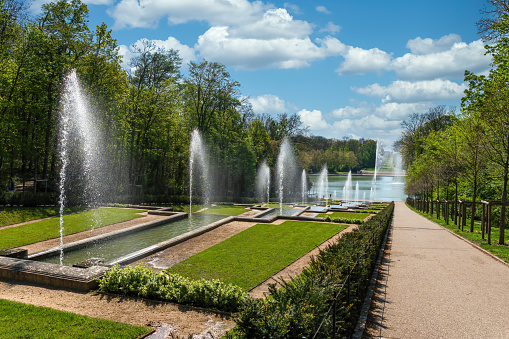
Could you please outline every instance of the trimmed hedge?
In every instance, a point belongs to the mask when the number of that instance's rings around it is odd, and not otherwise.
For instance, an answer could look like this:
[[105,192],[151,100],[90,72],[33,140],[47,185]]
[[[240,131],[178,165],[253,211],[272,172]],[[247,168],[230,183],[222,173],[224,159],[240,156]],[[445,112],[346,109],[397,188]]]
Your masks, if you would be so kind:
[[[369,220],[361,227],[343,236],[335,243],[329,246],[312,261],[308,270],[292,281],[284,282],[280,289],[270,286],[271,296],[265,299],[254,300],[246,299],[240,311],[235,314],[236,327],[228,334],[228,338],[297,338],[308,337],[328,338],[332,337],[332,320],[330,300],[336,296],[336,327],[338,331],[338,337],[350,337],[355,327],[373,268],[387,228],[391,220],[394,207],[393,202]],[[345,283],[348,276],[349,284]]]
[[105,275],[99,281],[99,290],[101,291],[136,296],[152,299],[168,301],[201,307],[216,309],[222,311],[233,312],[237,311],[239,307],[244,300],[249,298],[249,294],[243,291],[240,287],[230,284],[226,284],[218,280],[208,281],[204,279],[197,280],[193,280],[166,271],[160,272],[156,272],[144,265],[133,267],[129,266],[122,268],[116,265],[105,273]]

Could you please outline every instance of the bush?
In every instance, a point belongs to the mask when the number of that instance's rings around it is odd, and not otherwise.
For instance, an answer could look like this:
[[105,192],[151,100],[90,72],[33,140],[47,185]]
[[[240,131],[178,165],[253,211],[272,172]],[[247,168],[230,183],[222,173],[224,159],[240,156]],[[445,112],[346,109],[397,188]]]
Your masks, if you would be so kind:
[[[270,289],[271,296],[262,300],[245,299],[240,311],[235,314],[237,326],[229,335],[236,338],[290,338],[313,337],[323,321],[318,337],[327,338],[332,336],[332,315],[327,311],[331,308],[329,301],[336,295],[336,325],[339,330],[339,337],[349,337],[355,327],[373,268],[386,230],[392,216],[394,204],[392,203],[357,229],[346,234],[319,254],[311,263],[309,268],[301,276],[289,282],[283,282],[282,287],[278,290],[272,285]],[[349,275],[349,290],[345,282]]]
[[329,222],[339,223],[356,224],[362,224],[363,222],[364,221],[359,219],[341,218],[333,218],[330,216],[326,216],[325,218],[324,216],[324,221]]
[[244,300],[249,298],[249,294],[243,291],[240,287],[230,284],[226,284],[218,280],[209,281],[204,279],[198,280],[191,280],[176,274],[168,273],[167,271],[159,272],[155,272],[147,266],[141,265],[134,267],[130,266],[123,268],[116,265],[105,273],[104,277],[99,280],[99,290],[106,292],[110,292],[147,298],[168,301],[231,312],[237,311],[239,307]]

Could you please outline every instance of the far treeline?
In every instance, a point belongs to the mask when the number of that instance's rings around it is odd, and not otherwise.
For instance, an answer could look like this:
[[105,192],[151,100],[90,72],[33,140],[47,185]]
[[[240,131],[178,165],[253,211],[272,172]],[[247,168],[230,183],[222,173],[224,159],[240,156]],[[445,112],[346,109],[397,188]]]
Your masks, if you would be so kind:
[[[190,133],[194,129],[201,130],[218,173],[214,179],[217,196],[238,197],[253,196],[257,166],[265,159],[274,168],[280,143],[286,135],[292,139],[300,167],[309,172],[317,172],[326,162],[331,172],[374,168],[376,145],[374,140],[335,140],[309,136],[298,115],[279,114],[276,118],[268,114],[255,115],[246,97],[241,94],[241,84],[231,78],[224,65],[209,61],[191,62],[184,68],[177,51],[162,49],[146,40],[130,48],[134,56],[130,61],[130,73],[123,68],[116,41],[104,23],[92,30],[88,26],[86,5],[77,0],[43,4],[43,12],[36,18],[28,18],[24,0],[0,0],[0,112],[2,119],[0,126],[0,179],[6,185],[11,175],[18,186],[26,178],[47,179],[48,191],[55,198],[61,160],[59,156],[58,121],[63,80],[72,68],[77,71],[99,129],[98,136],[103,142],[103,158],[109,167],[110,181],[104,191],[120,196],[134,194],[179,196],[188,195],[188,168]],[[45,190],[46,186],[40,186],[38,191]]]
[[[406,193],[417,198],[431,200],[464,200],[472,202],[469,207],[478,220],[482,209],[475,204],[481,200],[498,202],[493,214],[493,224],[497,223],[499,228],[499,244],[504,244],[504,230],[507,224],[506,209],[509,172],[509,9],[508,1],[496,0],[489,0],[490,9],[482,12],[484,16],[478,23],[478,28],[486,43],[486,53],[493,57],[493,66],[488,75],[477,75],[466,70],[465,77],[468,87],[462,100],[461,111],[457,113],[444,107],[435,107],[426,114],[413,114],[403,123],[404,133],[396,143],[400,148],[407,170]],[[471,218],[471,232],[475,218]]]

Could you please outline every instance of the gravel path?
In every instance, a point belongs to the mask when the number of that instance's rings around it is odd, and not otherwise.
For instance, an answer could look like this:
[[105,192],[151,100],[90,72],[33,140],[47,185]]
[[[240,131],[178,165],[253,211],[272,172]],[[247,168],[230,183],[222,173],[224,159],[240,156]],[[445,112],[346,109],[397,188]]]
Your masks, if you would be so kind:
[[392,233],[388,243],[389,248],[382,264],[379,282],[371,308],[371,320],[366,330],[368,337],[385,338],[509,338],[509,267],[452,234],[445,229],[412,211],[402,202],[396,202]]

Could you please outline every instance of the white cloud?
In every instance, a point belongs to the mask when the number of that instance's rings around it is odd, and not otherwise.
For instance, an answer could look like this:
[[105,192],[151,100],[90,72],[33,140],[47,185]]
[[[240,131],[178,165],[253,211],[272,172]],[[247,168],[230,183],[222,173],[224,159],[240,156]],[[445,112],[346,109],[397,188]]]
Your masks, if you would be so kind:
[[300,116],[300,118],[302,123],[310,129],[311,131],[315,131],[327,129],[332,126],[324,120],[321,111],[317,110],[309,111],[304,109],[296,113]]
[[180,24],[191,21],[203,21],[207,22],[211,25],[236,25],[250,23],[258,20],[266,10],[274,8],[270,5],[265,5],[258,1],[252,2],[245,0],[233,0],[229,1],[217,0],[188,0],[184,1],[180,0],[145,0],[140,2],[137,0],[121,0],[117,5],[107,12],[115,19],[115,29],[121,29],[127,27],[155,27],[160,19],[167,16],[169,24]]
[[380,106],[376,108],[377,115],[389,120],[404,120],[410,114],[415,113],[426,112],[432,105],[429,103],[399,103],[391,102],[389,103],[385,103]]
[[[394,59],[388,69],[393,70],[400,80],[422,80],[448,77],[456,79],[463,79],[465,70],[469,70],[476,73],[488,71],[492,60],[491,56],[485,54],[484,43],[480,40],[474,41],[469,44],[457,41],[456,36],[445,36],[439,40],[423,39],[418,40],[416,39],[409,41],[410,49],[416,54],[408,53],[401,57]],[[445,38],[445,42],[440,42]]]
[[[178,40],[173,37],[168,37],[168,39],[164,41],[162,40],[148,40],[156,45],[155,46],[168,50],[173,49],[179,51],[179,55],[182,60],[182,66],[185,67],[191,61],[196,60],[196,56],[194,50],[190,47],[186,45],[181,44],[179,40]],[[129,61],[133,57],[137,55],[131,51],[130,48],[124,45],[119,45],[119,54],[123,56],[123,61],[122,66],[127,69]],[[140,47],[142,46],[141,40],[138,40],[132,45]]]
[[341,29],[341,26],[335,25],[333,22],[329,21],[327,25],[323,28],[318,31],[321,32],[327,32],[333,34],[339,33]]
[[367,50],[361,48],[349,46],[343,56],[345,60],[340,65],[336,70],[339,75],[343,75],[364,74],[370,72],[378,72],[389,66],[391,61],[391,55],[377,48],[374,48]]
[[297,14],[301,14],[301,11],[299,6],[295,4],[289,3],[284,3],[284,8],[286,8],[290,9],[293,13]]
[[256,113],[270,113],[268,114],[277,113],[282,113],[286,112],[286,105],[285,101],[274,95],[269,94],[264,95],[254,98],[249,98],[249,101],[252,105],[253,111]]
[[332,111],[332,116],[336,118],[352,118],[357,117],[364,116],[369,113],[371,109],[367,107],[355,107],[347,106],[342,108],[336,109]]
[[324,58],[333,55],[338,55],[345,46],[334,38],[328,37],[322,40],[317,40],[320,46],[316,45],[307,37],[301,39],[295,38],[289,39],[279,38],[266,40],[237,38],[230,36],[228,27],[213,27],[199,37],[195,49],[200,52],[200,55],[208,60],[221,62],[229,66],[242,69],[279,68],[286,69],[307,67],[311,61]]
[[384,102],[405,102],[409,103],[424,102],[442,100],[457,100],[461,98],[465,89],[467,88],[466,84],[459,85],[451,81],[447,80],[435,79],[436,80],[414,82],[402,81],[398,80],[393,82],[387,86],[382,86],[378,84],[374,84],[363,88],[351,88],[357,93],[369,96],[382,98]]
[[432,39],[428,38],[423,39],[419,37],[412,39],[408,41],[406,47],[410,49],[413,54],[418,55],[422,55],[447,51],[451,49],[455,44],[461,42],[461,37],[456,34],[451,34],[444,36],[437,40]]
[[263,15],[262,18],[254,22],[236,26],[236,27],[229,29],[229,32],[232,37],[268,39],[280,37],[287,38],[299,38],[311,34],[312,28],[310,24],[304,21],[298,20],[293,20],[293,17],[288,13],[286,9],[279,8],[267,10]]
[[331,12],[324,6],[317,6],[316,9],[316,11],[327,14],[331,14]]

